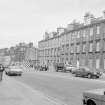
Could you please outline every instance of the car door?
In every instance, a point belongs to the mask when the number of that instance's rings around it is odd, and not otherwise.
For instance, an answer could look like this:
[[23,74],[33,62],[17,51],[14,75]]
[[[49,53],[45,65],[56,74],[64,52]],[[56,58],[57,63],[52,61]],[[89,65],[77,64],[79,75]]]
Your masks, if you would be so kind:
[[77,76],[81,76],[82,71],[80,70],[82,69],[78,69],[76,72],[76,73]]
[[82,67],[81,72],[81,76],[86,76],[87,74],[87,72],[84,67],[83,69]]
[[81,68],[79,72],[80,77],[81,76],[84,76],[85,72],[83,68]]

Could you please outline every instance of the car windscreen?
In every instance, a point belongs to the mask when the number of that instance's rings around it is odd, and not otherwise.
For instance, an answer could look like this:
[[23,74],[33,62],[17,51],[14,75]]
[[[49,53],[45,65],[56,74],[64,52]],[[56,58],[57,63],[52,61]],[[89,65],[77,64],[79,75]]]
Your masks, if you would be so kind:
[[10,71],[22,71],[22,69],[11,68]]
[[84,71],[90,71],[90,69],[86,67],[81,67],[81,70]]

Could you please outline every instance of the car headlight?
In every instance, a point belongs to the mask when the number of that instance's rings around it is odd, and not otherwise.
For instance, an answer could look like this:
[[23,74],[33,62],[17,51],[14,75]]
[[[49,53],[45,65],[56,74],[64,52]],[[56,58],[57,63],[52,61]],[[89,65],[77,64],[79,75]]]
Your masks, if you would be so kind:
[[97,73],[96,72],[92,73],[96,75]]

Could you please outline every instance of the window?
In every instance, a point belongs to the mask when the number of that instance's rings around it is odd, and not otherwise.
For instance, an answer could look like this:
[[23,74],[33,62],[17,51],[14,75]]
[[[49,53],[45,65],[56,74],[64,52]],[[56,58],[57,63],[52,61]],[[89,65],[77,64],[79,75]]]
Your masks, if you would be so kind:
[[53,50],[51,48],[51,55],[52,57]]
[[105,68],[105,57],[104,59],[104,70]]
[[67,34],[66,37],[66,43],[69,43],[69,34]]
[[64,45],[62,45],[62,51],[64,51]]
[[96,34],[100,34],[100,26],[97,26],[96,29]]
[[100,67],[100,60],[98,59],[96,59],[96,69],[99,69]]
[[90,28],[90,36],[94,35],[93,34],[93,28]]
[[103,51],[105,51],[105,41],[102,42],[104,42],[103,45]]
[[80,38],[80,31],[78,31],[77,34],[77,38]]
[[73,48],[73,44],[71,47],[71,53],[75,52],[74,51]]
[[86,44],[83,44],[83,50],[81,51],[85,52],[86,48]]
[[92,52],[93,50],[93,43],[90,43],[89,48],[89,52]]
[[93,66],[92,62],[93,62],[91,58],[90,60],[89,58],[88,65],[91,69]]
[[85,66],[85,61],[86,63],[85,59],[81,59],[81,65],[84,66]]
[[54,50],[54,56],[56,56],[56,47]]
[[69,44],[66,44],[66,49],[69,50]]
[[80,49],[80,45],[78,44],[76,47],[77,53],[79,53]]
[[83,37],[86,37],[86,30],[83,30]]
[[96,51],[100,51],[100,42],[96,42]]
[[76,34],[72,33],[71,36],[72,41],[74,39],[74,35]]

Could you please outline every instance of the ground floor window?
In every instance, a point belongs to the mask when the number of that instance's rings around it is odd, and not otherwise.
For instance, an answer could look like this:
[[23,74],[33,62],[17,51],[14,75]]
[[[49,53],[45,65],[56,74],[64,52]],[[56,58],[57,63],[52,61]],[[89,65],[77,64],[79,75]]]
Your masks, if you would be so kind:
[[68,58],[66,58],[66,61],[68,61]]
[[99,69],[100,67],[100,59],[96,59],[96,69]]
[[89,59],[88,64],[88,65],[91,69],[93,67],[93,63],[92,65],[93,62],[92,59]]
[[105,68],[105,57],[104,59],[104,70]]
[[61,62],[64,62],[64,58],[61,58]]
[[85,66],[85,59],[82,59],[81,61],[81,65],[84,66]]

